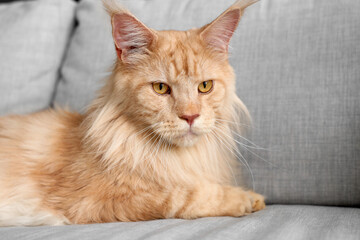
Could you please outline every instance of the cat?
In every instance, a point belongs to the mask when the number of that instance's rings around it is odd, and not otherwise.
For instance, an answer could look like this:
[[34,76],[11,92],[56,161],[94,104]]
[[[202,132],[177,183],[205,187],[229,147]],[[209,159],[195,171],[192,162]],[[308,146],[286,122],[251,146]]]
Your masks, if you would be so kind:
[[211,216],[243,216],[265,208],[264,196],[234,185],[233,172],[237,161],[234,152],[236,145],[232,136],[235,124],[250,118],[248,111],[235,92],[235,75],[228,61],[228,44],[246,7],[253,4],[255,0],[239,0],[212,22],[201,28],[184,31],[158,31],[148,28],[133,15],[115,2],[105,0],[104,4],[111,18],[112,31],[117,59],[111,75],[84,115],[60,109],[51,109],[27,115],[0,117],[0,226],[18,226],[80,224],[172,218],[192,219]]

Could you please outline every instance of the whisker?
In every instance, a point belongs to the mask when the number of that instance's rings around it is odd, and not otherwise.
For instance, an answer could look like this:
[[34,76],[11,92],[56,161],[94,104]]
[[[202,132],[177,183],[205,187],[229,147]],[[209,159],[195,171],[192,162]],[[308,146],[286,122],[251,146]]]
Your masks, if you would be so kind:
[[169,157],[170,145],[166,140],[164,140],[165,146],[162,152],[162,155],[161,160],[160,160],[165,170],[165,173],[167,176],[168,172],[168,161]]
[[[156,140],[157,139],[159,135],[158,135],[153,131],[150,133],[154,135],[147,141],[143,147],[144,151],[142,155],[143,159],[144,158],[149,154],[149,148],[152,153],[151,148],[156,141],[152,141],[156,136]],[[151,158],[146,160],[148,160],[145,164],[144,168],[142,169],[141,174],[138,179],[138,180],[135,184],[136,187],[140,181],[140,178],[141,180],[144,174],[146,170],[147,172],[150,166],[151,166],[152,160],[153,158],[149,157]],[[148,143],[149,145],[151,141],[151,144],[148,148]],[[150,157],[152,154],[151,152]]]
[[[150,163],[146,166],[148,167],[152,161],[154,157],[153,154],[155,150],[156,149],[152,147],[154,146],[159,142],[157,142],[159,137],[161,136],[158,134],[153,134],[155,135],[151,138],[153,139],[156,135],[156,137],[152,142],[148,149],[151,151],[149,155],[150,157],[150,161],[147,163]],[[150,140],[151,142],[151,139]]]
[[[155,123],[157,124],[153,124],[145,128],[133,135],[130,136],[132,137],[136,137],[136,136],[149,130],[149,129],[154,127],[158,125],[160,123]],[[152,134],[153,134],[153,131],[150,131],[150,133],[147,133],[144,138],[144,139],[148,137]],[[133,149],[137,146],[135,145],[134,144],[130,150],[130,152],[133,153],[132,150],[133,152]],[[143,139],[142,137],[141,140]]]
[[[143,159],[144,161],[149,152],[149,148],[151,151],[151,148],[154,143],[154,141],[151,141],[156,137],[157,139],[158,135],[152,130],[150,134],[145,138],[148,138],[151,134],[152,136],[148,140],[143,146],[142,158],[145,158]],[[146,164],[144,169],[148,168],[149,164],[148,162],[147,164]],[[151,144],[148,148],[148,146],[151,142]]]
[[230,123],[236,125],[241,126],[245,126],[250,128],[254,128],[253,126],[249,125],[236,122],[223,119],[215,118],[215,121]]
[[[228,138],[232,139],[237,143],[246,149],[246,151],[248,151],[257,157],[261,160],[262,160],[272,166],[272,167],[279,168],[279,167],[267,160],[263,158],[259,155],[247,148],[252,148],[257,149],[259,148],[255,148],[242,143],[238,141],[234,138],[224,133]],[[234,132],[230,129],[234,134],[236,132]],[[220,130],[224,130],[222,129],[220,128]],[[219,128],[218,126],[217,128]]]
[[[271,149],[267,149],[259,146],[254,143],[248,139],[238,133],[231,128],[233,127],[229,127],[229,131],[230,129],[232,133],[233,133],[239,137],[243,139],[249,143],[253,145],[254,146],[247,145],[245,146],[249,146],[253,148],[257,147],[255,148],[259,149],[264,150],[269,150]],[[227,119],[225,123],[219,122],[219,119],[217,119],[216,118],[215,123],[217,123],[217,125],[222,126],[228,127],[229,126],[224,124],[227,123],[229,122],[232,123],[231,121],[227,121]],[[247,126],[249,125],[244,125]],[[237,124],[236,122],[235,124]],[[240,123],[239,125],[241,125]],[[244,144],[243,142],[242,144]]]
[[252,182],[252,186],[254,191],[255,189],[254,180],[254,176],[250,166],[244,157],[240,152],[235,146],[232,147],[230,143],[225,140],[227,139],[222,138],[219,134],[218,136],[215,132],[213,132],[216,136],[224,141],[231,146],[230,148],[225,144],[223,145],[236,156],[233,151],[230,149],[231,147],[242,159],[243,160],[239,159],[245,166],[248,170],[251,176]]
[[[236,155],[233,151],[232,149],[231,151],[231,147],[229,148],[220,138],[213,130],[212,133],[215,138],[215,139],[219,140],[221,144],[225,146],[230,152],[236,156]],[[238,184],[235,176],[231,166],[230,165],[226,159],[225,159],[228,166],[231,172],[236,185]],[[244,164],[242,161],[241,162]]]
[[[253,145],[252,149],[253,148],[255,148],[260,150],[264,150],[271,151],[271,149],[261,147],[257,145],[248,139],[232,130],[231,130],[233,134],[234,134],[238,137],[239,137],[249,143]],[[247,146],[249,146],[248,144]]]
[[[246,149],[248,150],[248,148],[259,150],[269,151],[273,151],[270,149],[261,147],[257,145],[248,139],[241,135],[236,132],[230,128],[230,130],[232,133],[232,134],[236,135],[236,137],[240,138],[253,145],[254,146],[249,145],[239,141],[234,137],[233,139],[240,145]],[[219,126],[223,126],[223,124],[219,122],[217,122]],[[226,122],[230,122],[232,121],[223,120]],[[253,153],[253,152],[249,150],[249,151]],[[267,162],[267,161],[263,159],[263,160]],[[217,120],[219,120],[218,118]],[[270,162],[269,164],[271,164]]]
[[[207,142],[209,145],[210,146],[214,146],[214,145],[210,140],[208,136],[209,135],[205,135],[205,139],[206,137]],[[216,161],[216,169],[219,170],[219,161]],[[215,145],[217,149],[218,147],[218,145],[216,141],[215,140]],[[236,177],[235,179],[233,175],[234,181],[235,183],[236,181]]]

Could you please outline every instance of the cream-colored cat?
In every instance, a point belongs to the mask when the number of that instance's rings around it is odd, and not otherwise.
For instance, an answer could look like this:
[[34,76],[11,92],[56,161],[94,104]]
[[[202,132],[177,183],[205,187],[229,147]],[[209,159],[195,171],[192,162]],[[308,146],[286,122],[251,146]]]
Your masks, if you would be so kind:
[[132,221],[166,218],[181,218],[190,219],[209,216],[242,216],[264,208],[264,199],[261,195],[231,185],[232,177],[231,168],[236,162],[234,151],[236,145],[232,137],[231,124],[239,121],[239,112],[247,114],[247,110],[235,93],[235,83],[234,72],[228,62],[228,44],[244,10],[254,0],[239,0],[211,23],[201,28],[187,31],[156,31],[147,27],[128,12],[111,1],[104,2],[112,19],[113,36],[118,57],[113,72],[106,85],[84,115],[60,110],[49,110],[24,116],[11,116],[0,118],[0,225],[48,225]]

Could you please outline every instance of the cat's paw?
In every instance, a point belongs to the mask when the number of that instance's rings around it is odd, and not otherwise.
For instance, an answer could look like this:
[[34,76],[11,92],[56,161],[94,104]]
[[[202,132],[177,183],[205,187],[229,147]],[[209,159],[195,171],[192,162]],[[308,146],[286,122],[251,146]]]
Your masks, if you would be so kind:
[[227,215],[237,217],[239,217],[247,215],[253,212],[253,198],[251,194],[239,188],[231,188],[227,195],[227,200],[226,200],[228,208],[229,213],[225,215]]
[[252,204],[252,212],[255,212],[261,210],[265,208],[265,200],[264,196],[261,195],[252,191],[247,191],[248,195],[249,194]]
[[257,211],[261,210],[265,208],[265,201],[263,196],[259,194],[252,191],[245,191],[241,189],[237,188],[236,188],[232,190],[232,196],[230,196],[229,203],[232,202],[234,207],[232,210],[230,215],[236,217],[245,216]]

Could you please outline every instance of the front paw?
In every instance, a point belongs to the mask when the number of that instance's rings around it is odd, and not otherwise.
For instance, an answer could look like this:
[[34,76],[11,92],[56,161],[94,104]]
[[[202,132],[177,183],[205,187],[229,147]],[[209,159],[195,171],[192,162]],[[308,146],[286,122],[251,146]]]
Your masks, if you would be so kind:
[[226,215],[237,217],[248,215],[253,212],[254,199],[253,195],[249,192],[239,188],[230,187],[230,188],[225,189],[228,191],[225,191],[226,195],[225,200],[227,208],[229,212]]
[[261,210],[265,208],[265,203],[264,198],[263,196],[252,191],[245,191],[241,189],[237,188],[233,189],[231,190],[233,190],[229,200],[229,204],[231,201],[232,203],[235,208],[233,208],[232,213],[229,215],[233,216],[238,217],[250,214],[250,213],[255,212]]
[[252,191],[247,191],[247,192],[250,196],[250,197],[252,204],[252,211],[255,212],[264,209],[266,205],[265,206],[265,201],[264,196],[261,195]]

